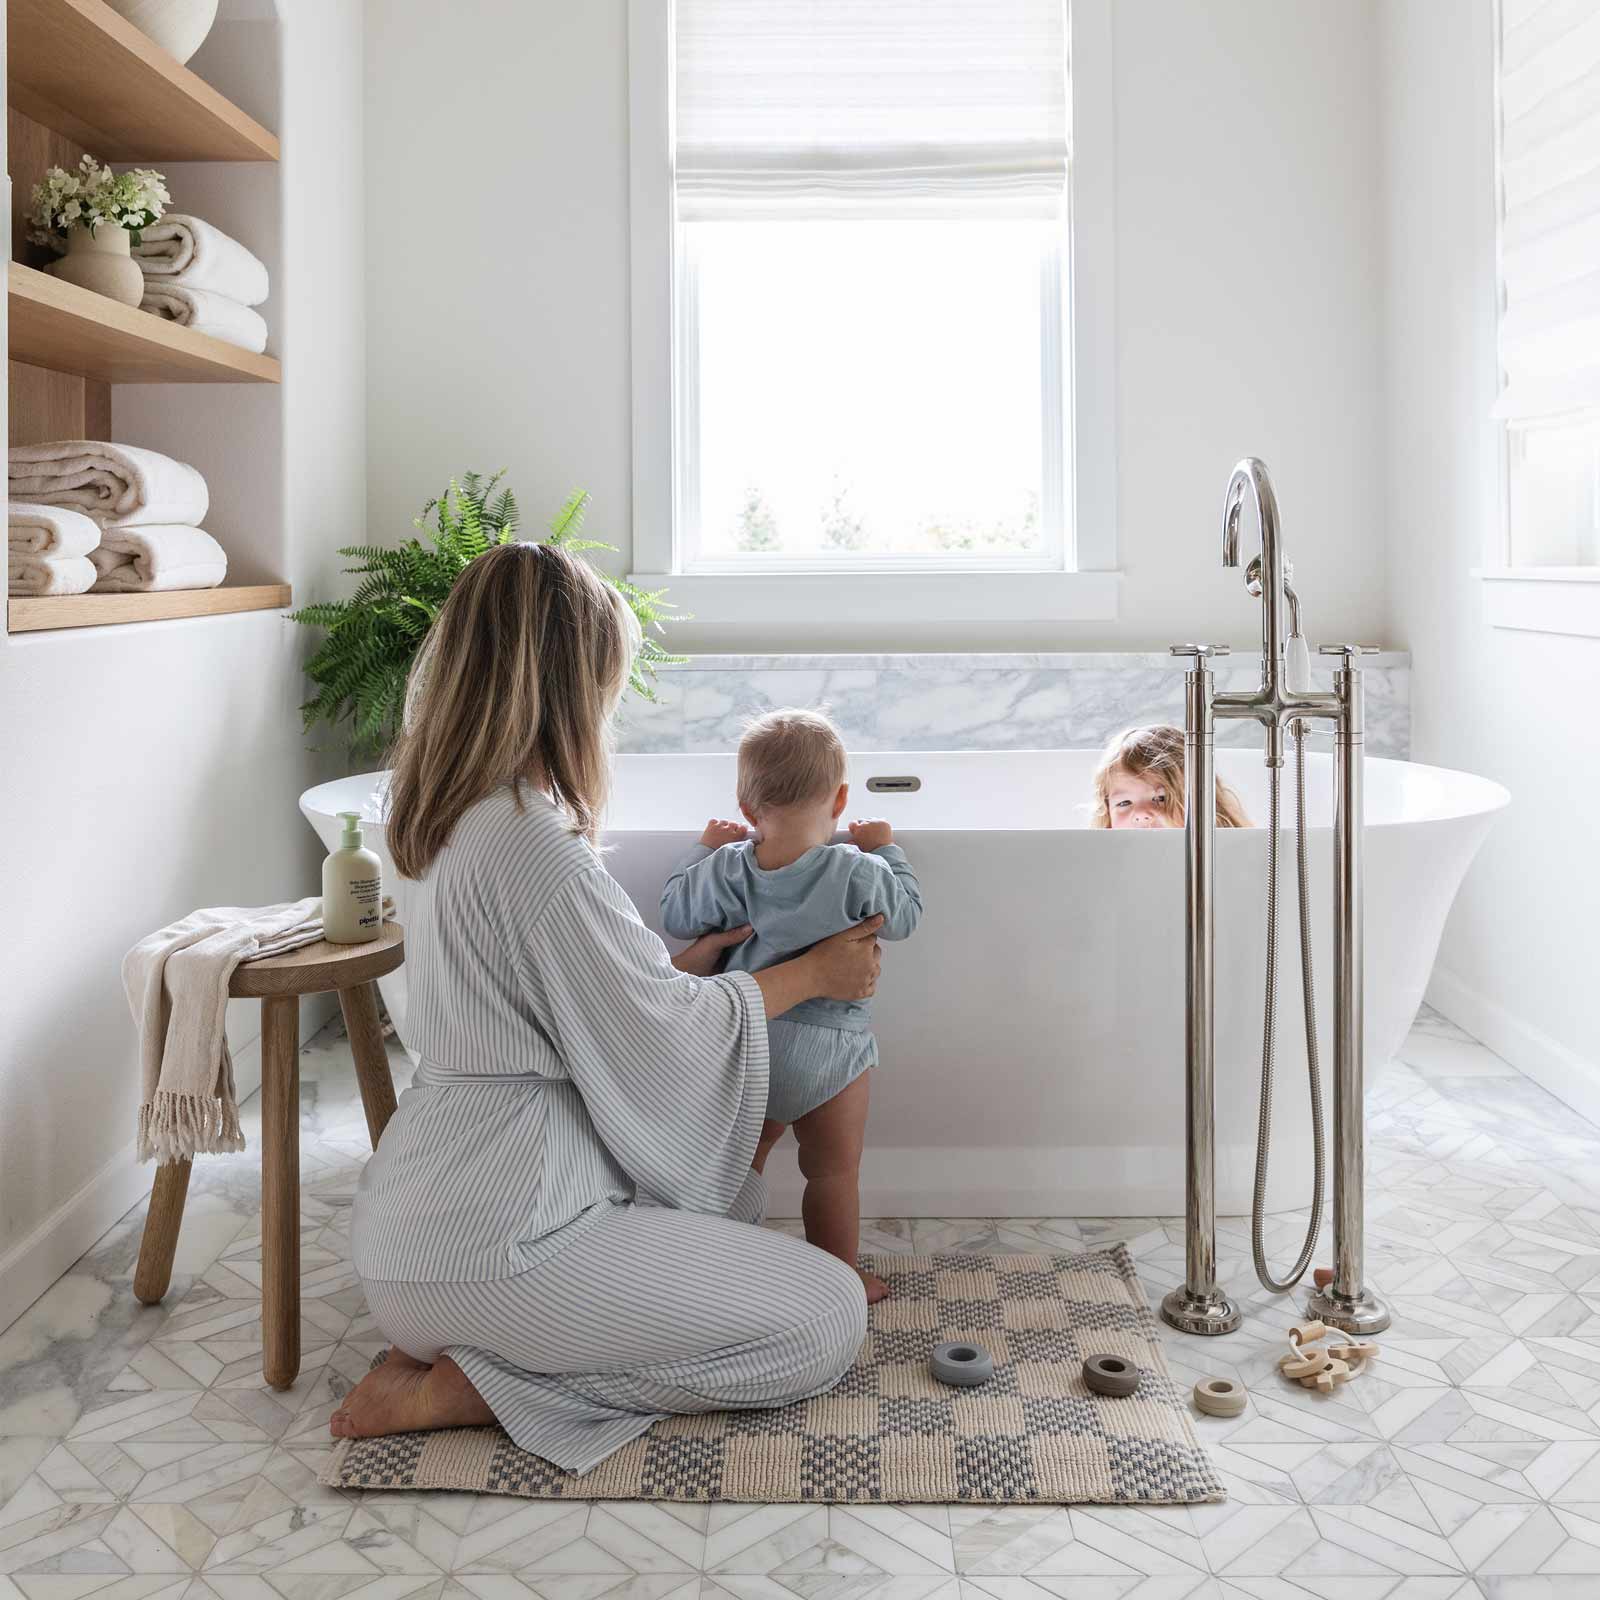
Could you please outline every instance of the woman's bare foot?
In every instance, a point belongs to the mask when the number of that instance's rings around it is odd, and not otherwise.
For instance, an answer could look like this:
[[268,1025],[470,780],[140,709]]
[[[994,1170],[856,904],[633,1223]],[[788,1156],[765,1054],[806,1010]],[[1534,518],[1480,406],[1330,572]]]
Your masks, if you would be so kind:
[[456,1363],[444,1355],[430,1367],[392,1349],[387,1361],[365,1375],[330,1418],[330,1433],[335,1437],[371,1437],[418,1430],[487,1425],[495,1421],[492,1412]]
[[865,1289],[867,1302],[871,1306],[889,1297],[890,1289],[886,1282],[873,1273],[857,1268],[858,1274],[861,1278]]

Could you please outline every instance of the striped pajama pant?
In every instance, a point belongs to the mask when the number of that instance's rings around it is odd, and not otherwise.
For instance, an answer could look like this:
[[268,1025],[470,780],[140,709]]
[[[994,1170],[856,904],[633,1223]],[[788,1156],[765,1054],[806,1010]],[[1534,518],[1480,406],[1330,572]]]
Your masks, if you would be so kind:
[[865,1297],[859,1276],[837,1259],[791,1237],[755,1227],[765,1206],[765,1185],[753,1172],[727,1218],[630,1203],[616,1206],[555,1255],[524,1273],[481,1282],[365,1281],[367,1304],[384,1335],[403,1352],[428,1363],[446,1354],[460,1366],[516,1444],[570,1471],[585,1474],[664,1415],[780,1406],[830,1389],[853,1362],[867,1329]]

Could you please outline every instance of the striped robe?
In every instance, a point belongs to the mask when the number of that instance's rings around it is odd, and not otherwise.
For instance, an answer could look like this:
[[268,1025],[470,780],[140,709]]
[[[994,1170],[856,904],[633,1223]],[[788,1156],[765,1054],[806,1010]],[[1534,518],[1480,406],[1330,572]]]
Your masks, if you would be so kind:
[[664,1414],[785,1404],[827,1390],[851,1364],[866,1329],[861,1280],[832,1256],[758,1227],[766,1192],[750,1165],[767,1100],[767,1037],[761,991],[748,973],[705,979],[679,973],[618,885],[545,796],[503,788],[470,809],[424,879],[408,886],[408,1037],[421,1062],[361,1180],[352,1221],[352,1256],[377,1325],[398,1348],[421,1360],[456,1359],[516,1443],[570,1470],[586,1472]]

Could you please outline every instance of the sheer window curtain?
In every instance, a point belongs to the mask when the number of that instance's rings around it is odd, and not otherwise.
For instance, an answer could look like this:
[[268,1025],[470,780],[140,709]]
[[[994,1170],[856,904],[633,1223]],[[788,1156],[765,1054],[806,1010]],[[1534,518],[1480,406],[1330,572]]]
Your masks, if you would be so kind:
[[739,214],[762,202],[802,209],[894,211],[906,207],[997,205],[1014,214],[1051,215],[1064,195],[1069,138],[1064,0],[805,0],[676,0],[675,186],[684,218]]
[[1499,346],[1503,385],[1494,413],[1515,427],[1600,406],[1600,9],[1590,0],[1501,0],[1498,87],[1500,128],[1501,272],[1502,294]]

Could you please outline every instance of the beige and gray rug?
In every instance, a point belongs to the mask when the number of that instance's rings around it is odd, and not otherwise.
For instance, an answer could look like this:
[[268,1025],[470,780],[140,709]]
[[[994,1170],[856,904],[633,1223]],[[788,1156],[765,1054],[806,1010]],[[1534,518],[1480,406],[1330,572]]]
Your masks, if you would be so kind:
[[[1070,1256],[952,1254],[872,1257],[868,1264],[891,1284],[891,1296],[870,1311],[868,1335],[854,1368],[825,1396],[785,1408],[676,1417],[658,1423],[586,1476],[574,1476],[515,1446],[500,1429],[464,1429],[341,1442],[320,1478],[336,1487],[458,1490],[546,1499],[629,1499],[754,1502],[1185,1503],[1223,1500],[1223,1487],[1191,1424],[1185,1397],[1166,1371],[1151,1313],[1124,1247]],[[997,1376],[979,1389],[951,1389],[930,1377],[927,1357],[935,1344],[958,1338],[980,1343],[994,1355]],[[1110,1399],[1088,1391],[1080,1373],[1086,1355],[1121,1354],[1144,1374],[1136,1396]]]

